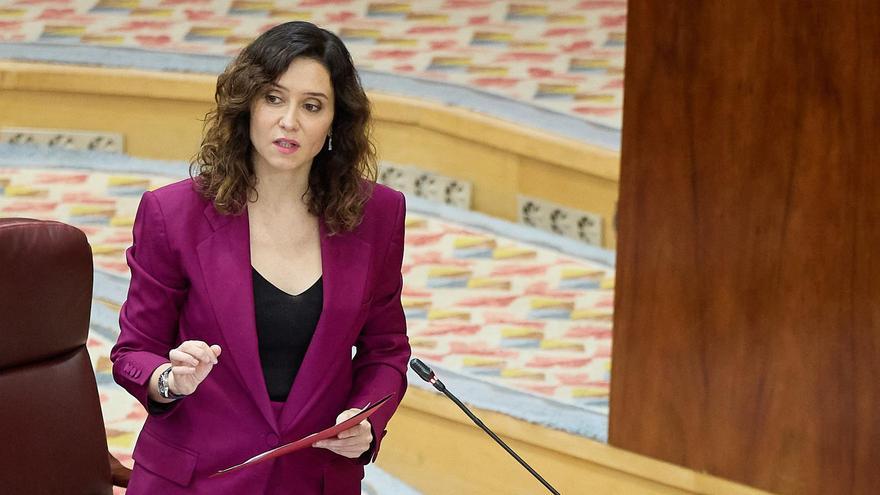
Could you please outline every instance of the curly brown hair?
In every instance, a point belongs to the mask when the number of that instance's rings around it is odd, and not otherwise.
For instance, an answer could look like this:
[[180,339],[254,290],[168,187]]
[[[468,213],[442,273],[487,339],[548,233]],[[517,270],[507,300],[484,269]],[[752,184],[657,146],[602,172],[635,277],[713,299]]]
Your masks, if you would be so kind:
[[265,32],[243,49],[218,78],[215,96],[216,107],[206,115],[201,147],[190,163],[190,172],[205,197],[212,200],[218,211],[227,214],[239,214],[256,191],[249,126],[251,105],[255,98],[262,97],[298,57],[306,57],[321,63],[329,72],[335,96],[335,113],[331,129],[333,140],[333,150],[322,149],[315,157],[310,171],[308,189],[308,206],[310,213],[321,216],[332,233],[353,230],[361,221],[364,207],[376,178],[376,150],[371,138],[371,106],[362,86],[348,50],[336,35],[311,23],[296,21],[278,25]]

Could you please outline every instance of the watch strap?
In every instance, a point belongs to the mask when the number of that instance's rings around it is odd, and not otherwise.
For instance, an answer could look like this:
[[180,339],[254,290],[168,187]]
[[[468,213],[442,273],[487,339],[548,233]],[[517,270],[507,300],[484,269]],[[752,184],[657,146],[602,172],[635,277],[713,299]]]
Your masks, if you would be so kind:
[[185,395],[179,395],[171,392],[169,384],[169,378],[172,371],[172,367],[168,366],[159,376],[158,383],[158,391],[160,396],[166,399],[178,400],[179,399],[185,397]]

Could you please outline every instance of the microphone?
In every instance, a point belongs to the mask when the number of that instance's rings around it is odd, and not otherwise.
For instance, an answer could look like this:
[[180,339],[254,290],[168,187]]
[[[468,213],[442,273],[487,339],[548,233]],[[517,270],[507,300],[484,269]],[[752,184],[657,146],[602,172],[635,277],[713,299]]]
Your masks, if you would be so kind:
[[436,377],[432,369],[419,359],[414,358],[410,360],[410,366],[416,374],[425,381],[431,384],[436,389],[444,394],[466,413],[468,417],[491,437],[512,456],[550,491],[555,495],[560,495],[558,491],[551,485],[527,463],[511,448],[493,432],[476,416],[456,397],[452,393],[448,391],[444,384]]
[[445,385],[440,380],[436,378],[432,369],[419,359],[414,358],[410,362],[411,367],[423,380],[431,384],[441,392],[445,392]]

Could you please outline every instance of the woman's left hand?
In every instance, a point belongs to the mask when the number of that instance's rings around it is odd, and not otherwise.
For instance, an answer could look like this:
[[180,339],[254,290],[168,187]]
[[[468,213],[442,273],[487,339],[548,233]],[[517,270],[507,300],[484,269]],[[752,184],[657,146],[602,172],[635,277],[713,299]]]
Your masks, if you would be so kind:
[[[312,447],[325,448],[345,457],[352,458],[358,458],[368,450],[373,438],[370,422],[366,419],[353,427],[339,433],[336,438],[326,439],[315,443]],[[336,420],[336,425],[355,415],[361,411],[360,409],[349,409],[340,413]]]

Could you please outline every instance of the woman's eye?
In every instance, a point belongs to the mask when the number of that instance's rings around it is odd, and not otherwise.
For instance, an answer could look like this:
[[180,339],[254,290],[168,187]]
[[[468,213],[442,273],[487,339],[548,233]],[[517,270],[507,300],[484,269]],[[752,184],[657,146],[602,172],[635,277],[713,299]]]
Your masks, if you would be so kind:
[[281,102],[281,98],[275,95],[268,94],[265,98],[268,103],[272,104],[276,104]]
[[310,112],[316,112],[320,111],[321,107],[319,105],[311,103],[306,103],[304,106],[305,109]]

